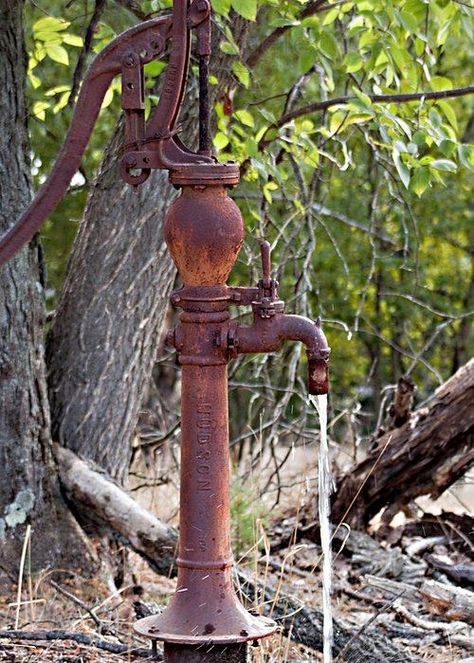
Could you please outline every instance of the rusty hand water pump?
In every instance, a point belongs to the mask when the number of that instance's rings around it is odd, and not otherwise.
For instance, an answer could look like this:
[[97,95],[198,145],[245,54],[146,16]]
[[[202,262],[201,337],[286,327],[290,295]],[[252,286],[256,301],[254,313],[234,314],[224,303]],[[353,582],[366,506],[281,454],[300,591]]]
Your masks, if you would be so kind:
[[[262,277],[256,287],[229,287],[226,282],[237,258],[244,236],[242,215],[226,190],[239,182],[239,168],[234,162],[218,163],[211,150],[207,76],[211,44],[211,8],[209,0],[174,0],[172,14],[144,22],[120,35],[96,57],[83,83],[69,131],[51,174],[21,218],[0,241],[0,266],[28,241],[59,202],[77,170],[100,109],[105,92],[116,74],[122,77],[122,106],[125,116],[125,142],[119,165],[120,176],[135,187],[146,181],[152,169],[166,169],[181,194],[167,212],[164,229],[166,241],[184,285],[170,296],[172,304],[182,309],[178,326],[167,334],[167,343],[176,349],[182,369],[180,521],[177,590],[165,612],[137,621],[135,631],[142,636],[165,643],[165,661],[246,661],[246,642],[269,636],[276,628],[274,621],[248,613],[241,604],[233,587],[229,497],[228,362],[241,353],[276,352],[285,340],[301,341],[306,347],[308,362],[308,386],[310,394],[325,394],[328,390],[328,345],[319,321],[284,313],[284,304],[278,297],[278,284],[271,276],[270,245],[262,242]],[[178,136],[177,123],[184,95],[193,30],[196,34],[200,87],[199,120],[200,149],[195,153],[184,146]],[[158,104],[146,123],[143,66],[163,54],[169,44],[169,60]],[[252,306],[253,323],[246,326],[230,319],[229,307]]]

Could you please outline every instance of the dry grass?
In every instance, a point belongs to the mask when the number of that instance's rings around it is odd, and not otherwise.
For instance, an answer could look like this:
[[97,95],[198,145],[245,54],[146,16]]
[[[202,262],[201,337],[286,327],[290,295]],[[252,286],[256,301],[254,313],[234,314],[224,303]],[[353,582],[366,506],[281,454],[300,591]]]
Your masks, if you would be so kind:
[[[91,579],[51,570],[36,577],[28,575],[28,565],[23,563],[23,577],[20,585],[2,592],[0,583],[0,629],[14,628],[17,621],[19,628],[27,631],[60,629],[87,634],[107,641],[126,643],[141,647],[149,646],[132,635],[132,627],[135,617],[133,602],[138,599],[146,603],[165,605],[174,590],[175,580],[155,575],[139,557],[130,554],[129,584],[118,591],[112,591],[101,579]],[[259,503],[257,516],[252,519],[253,505],[258,498],[258,491],[248,490],[248,506],[251,539],[238,563],[250,569],[273,591],[289,593],[310,607],[320,607],[319,547],[316,543],[304,539],[293,545],[287,542],[281,550],[270,552],[270,542],[274,542],[285,518],[288,527],[296,526],[302,514],[315,511],[316,454],[313,446],[292,449],[290,460],[284,467],[279,480],[282,485],[279,506],[275,509],[272,485]],[[37,662],[84,663],[143,660],[96,650],[91,647],[69,641],[39,642],[14,642],[0,639],[0,660],[15,663]],[[358,568],[351,566],[351,560],[340,554],[336,559],[334,570],[336,591],[334,599],[334,616],[358,630],[380,609],[358,599],[356,595],[363,587],[362,577],[357,583]],[[279,633],[251,648],[252,663],[285,663],[323,660],[317,652],[305,648]],[[143,504],[161,516],[175,521],[178,500],[176,476],[171,476],[171,482],[154,489],[147,487],[134,493]],[[465,650],[445,644],[413,642],[410,649],[423,660],[442,663],[462,660],[467,654]],[[250,469],[247,458],[242,461],[239,474],[246,474],[252,487],[267,485],[270,470],[268,460],[263,453],[257,466]],[[461,498],[450,496],[460,510],[472,499],[465,486],[461,490]],[[61,593],[50,584],[52,576],[62,588],[77,598],[77,603]],[[339,588],[349,586],[355,590],[353,597]],[[138,584],[143,592],[139,597],[133,592]],[[400,637],[400,644],[407,643]]]

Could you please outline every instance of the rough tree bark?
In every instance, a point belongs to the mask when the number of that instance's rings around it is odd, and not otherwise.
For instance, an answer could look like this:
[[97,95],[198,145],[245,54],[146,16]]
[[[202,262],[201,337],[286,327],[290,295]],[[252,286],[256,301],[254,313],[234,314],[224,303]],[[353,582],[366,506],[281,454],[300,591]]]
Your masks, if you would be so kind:
[[366,458],[346,473],[338,483],[332,509],[333,523],[343,520],[356,529],[363,529],[384,506],[391,517],[418,496],[429,494],[434,498],[439,497],[447,488],[464,475],[474,461],[473,439],[474,433],[474,360],[471,360],[437,390],[427,407],[417,410],[402,427],[389,431],[378,439],[376,447],[370,451]]
[[122,143],[122,132],[119,126],[108,147],[75,241],[59,303],[48,342],[47,355],[53,438],[64,446],[95,462],[121,483],[126,482],[131,456],[133,435],[146,388],[150,381],[175,270],[162,239],[162,224],[165,211],[174,193],[164,173],[156,172],[136,192],[120,180],[116,166]]
[[[38,265],[39,245],[33,242],[0,270],[0,462],[3,470],[0,485],[0,566],[10,578],[16,575],[27,524],[32,525],[31,546],[33,567],[39,568],[65,561],[73,565],[87,558],[92,563],[92,552],[62,500],[50,448],[50,423],[46,387],[42,326],[44,322],[43,285]],[[28,156],[29,149],[24,92],[26,56],[24,51],[22,21],[23,2],[16,0],[0,0],[0,88],[2,92],[0,107],[0,233],[4,233],[29,203],[31,196]]]

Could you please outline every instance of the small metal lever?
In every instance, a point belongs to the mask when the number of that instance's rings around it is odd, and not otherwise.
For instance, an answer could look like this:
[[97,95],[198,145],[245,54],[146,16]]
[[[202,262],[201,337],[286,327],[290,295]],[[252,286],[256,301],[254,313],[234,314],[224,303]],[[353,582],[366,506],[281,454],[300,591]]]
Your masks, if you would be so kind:
[[271,277],[271,244],[267,241],[262,241],[260,246],[262,267],[262,278],[258,284],[258,291],[257,298],[251,303],[255,314],[265,319],[270,318],[277,314],[282,313],[284,309],[284,303],[278,299],[278,282]]
[[262,284],[264,288],[271,288],[271,244],[267,241],[262,241],[260,246],[262,267]]

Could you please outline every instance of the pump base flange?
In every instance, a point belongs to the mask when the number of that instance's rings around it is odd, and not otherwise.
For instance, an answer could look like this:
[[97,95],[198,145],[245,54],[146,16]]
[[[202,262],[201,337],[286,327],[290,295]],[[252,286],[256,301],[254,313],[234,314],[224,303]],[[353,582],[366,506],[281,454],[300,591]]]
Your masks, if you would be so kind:
[[277,625],[273,620],[251,614],[238,604],[234,604],[236,609],[226,613],[214,614],[214,618],[200,610],[190,612],[179,610],[172,604],[160,615],[152,615],[136,622],[133,627],[135,632],[143,637],[164,642],[191,646],[210,645],[227,645],[243,643],[264,638],[274,633],[277,629]]

